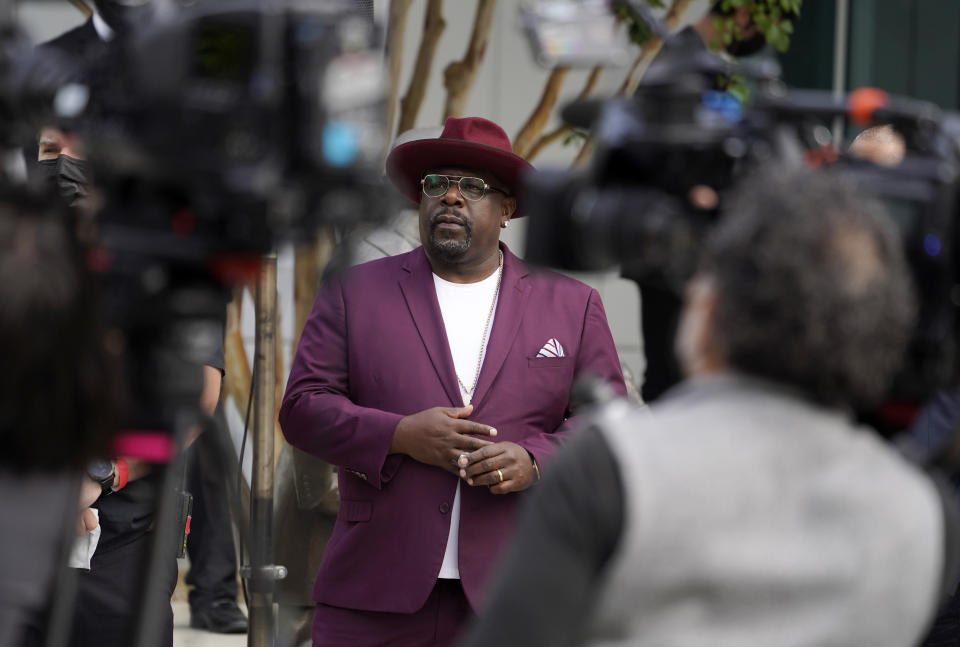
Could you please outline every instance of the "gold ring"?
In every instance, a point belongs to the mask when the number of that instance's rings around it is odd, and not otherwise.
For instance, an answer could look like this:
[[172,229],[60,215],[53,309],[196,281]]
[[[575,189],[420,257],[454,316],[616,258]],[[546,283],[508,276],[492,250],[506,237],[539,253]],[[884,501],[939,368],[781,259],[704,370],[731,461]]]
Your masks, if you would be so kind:
[[504,480],[504,477],[501,469],[497,469],[497,472],[499,477],[499,481],[501,484]]

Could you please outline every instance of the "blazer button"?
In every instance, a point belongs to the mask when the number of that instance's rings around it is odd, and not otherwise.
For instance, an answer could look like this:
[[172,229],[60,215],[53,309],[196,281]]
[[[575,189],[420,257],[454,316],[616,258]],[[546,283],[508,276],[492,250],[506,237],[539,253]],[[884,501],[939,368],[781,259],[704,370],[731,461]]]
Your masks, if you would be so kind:
[[445,514],[449,512],[450,506],[447,502],[442,502],[439,507],[439,511],[443,514]]

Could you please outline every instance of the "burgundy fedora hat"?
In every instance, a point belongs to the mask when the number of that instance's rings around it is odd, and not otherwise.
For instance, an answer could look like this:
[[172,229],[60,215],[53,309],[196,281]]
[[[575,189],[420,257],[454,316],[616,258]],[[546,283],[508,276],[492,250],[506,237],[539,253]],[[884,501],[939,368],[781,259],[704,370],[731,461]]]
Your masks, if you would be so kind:
[[[503,129],[492,121],[478,117],[449,117],[439,138],[414,140],[395,147],[388,156],[385,165],[387,175],[400,192],[414,202],[419,203],[422,194],[420,182],[426,170],[440,167],[471,168],[492,173],[508,186],[511,194],[516,195],[523,173],[534,168],[527,161],[513,153],[509,138]],[[513,217],[519,217],[524,214],[519,206]]]

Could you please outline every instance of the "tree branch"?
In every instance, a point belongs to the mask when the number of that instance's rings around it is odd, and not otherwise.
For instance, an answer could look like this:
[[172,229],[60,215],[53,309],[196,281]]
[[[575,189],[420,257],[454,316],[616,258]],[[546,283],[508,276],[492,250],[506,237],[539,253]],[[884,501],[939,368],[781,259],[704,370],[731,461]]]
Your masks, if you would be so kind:
[[568,66],[561,66],[552,70],[544,86],[539,102],[514,139],[513,146],[514,153],[522,157],[527,157],[536,137],[544,128],[552,113],[557,101],[565,79],[570,70]]
[[[558,139],[572,132],[571,128],[565,125],[562,125],[552,131],[540,137],[534,142],[525,156],[528,162],[533,160],[544,148]],[[584,85],[580,92],[575,99],[577,101],[585,99],[592,93],[596,86],[603,71],[603,67],[598,65],[593,68]]]
[[[632,96],[635,92],[650,65],[662,49],[664,42],[661,38],[654,36],[643,45],[641,51],[621,87],[620,94],[624,96]],[[689,10],[693,0],[675,0],[664,19],[664,23],[668,32],[672,32],[683,17]]]
[[655,36],[644,44],[639,54],[632,65],[618,92],[620,96],[628,97],[633,95],[650,65],[663,48],[663,40]]
[[439,40],[445,28],[446,24],[442,14],[443,6],[443,0],[429,0],[425,10],[425,22],[423,34],[421,38],[414,70],[407,91],[400,104],[401,110],[399,124],[397,128],[397,135],[414,128],[418,114],[426,92],[426,88]]
[[463,115],[468,94],[484,56],[489,36],[496,0],[478,0],[473,29],[466,53],[463,60],[451,62],[444,71],[444,83],[447,93],[444,111],[444,121],[449,117]]
[[525,159],[530,162],[546,147],[555,141],[568,134],[573,132],[571,128],[565,125],[563,125],[546,134],[540,136],[533,144],[530,148],[529,152],[525,155]]
[[402,59],[406,20],[411,0],[391,0],[385,45],[385,62],[388,73],[388,89],[386,106],[387,110],[385,128],[386,137],[393,131],[393,125],[395,116],[402,64]]
[[83,0],[69,0],[71,4],[83,14],[85,18],[89,18],[93,13],[93,11],[87,3]]
[[584,86],[579,94],[577,95],[576,100],[581,100],[586,98],[592,93],[596,86],[603,71],[603,66],[597,65],[592,70]]

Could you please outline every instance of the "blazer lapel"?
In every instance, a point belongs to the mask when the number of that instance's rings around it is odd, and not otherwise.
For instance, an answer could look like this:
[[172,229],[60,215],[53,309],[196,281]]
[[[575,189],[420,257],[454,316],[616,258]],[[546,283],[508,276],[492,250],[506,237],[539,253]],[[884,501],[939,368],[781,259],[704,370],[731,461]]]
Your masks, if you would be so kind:
[[463,406],[462,400],[436,295],[432,273],[422,248],[411,256],[403,268],[408,273],[399,279],[399,285],[425,348],[452,406]]
[[525,265],[510,252],[506,245],[501,245],[504,253],[504,266],[498,303],[491,332],[477,385],[471,400],[476,409],[481,405],[496,377],[499,373],[519,330],[528,300],[527,296],[531,286],[529,281],[524,280],[529,271]]

